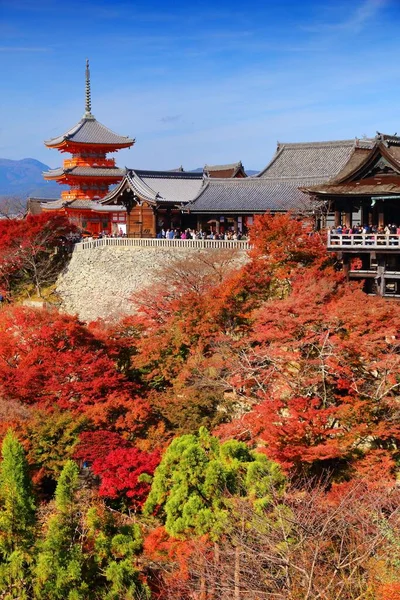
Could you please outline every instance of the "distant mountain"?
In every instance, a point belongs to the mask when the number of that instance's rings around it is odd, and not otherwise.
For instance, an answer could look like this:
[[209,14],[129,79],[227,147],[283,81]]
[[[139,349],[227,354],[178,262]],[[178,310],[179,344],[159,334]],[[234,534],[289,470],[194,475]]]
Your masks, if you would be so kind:
[[42,172],[49,170],[48,166],[41,162],[31,158],[27,158],[20,160],[0,159],[0,197],[18,197],[25,201],[28,196],[34,196],[46,198],[59,197],[61,190],[60,186],[54,182],[46,182],[43,178]]

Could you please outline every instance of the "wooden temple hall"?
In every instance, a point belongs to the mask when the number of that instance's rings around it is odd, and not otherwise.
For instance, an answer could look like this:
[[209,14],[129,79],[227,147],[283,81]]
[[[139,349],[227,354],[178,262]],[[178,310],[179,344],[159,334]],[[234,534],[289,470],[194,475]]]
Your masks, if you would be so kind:
[[328,231],[328,250],[340,254],[347,277],[364,280],[365,292],[391,297],[400,297],[400,137],[378,133],[370,147],[355,146],[348,160],[339,173],[328,181],[319,185],[303,187],[302,191],[308,194],[315,210],[319,210],[324,223],[328,214],[335,219]]

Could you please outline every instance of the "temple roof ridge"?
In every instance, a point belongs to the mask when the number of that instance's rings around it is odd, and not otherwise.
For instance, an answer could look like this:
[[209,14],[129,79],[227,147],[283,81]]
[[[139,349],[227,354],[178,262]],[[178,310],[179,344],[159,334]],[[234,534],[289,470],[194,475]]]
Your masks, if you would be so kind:
[[154,170],[138,169],[127,169],[130,171],[141,177],[160,179],[162,178],[173,179],[203,179],[203,172],[173,171],[169,170],[163,171]]
[[297,148],[330,147],[341,146],[348,146],[352,147],[359,144],[371,145],[374,141],[374,138],[359,138],[355,137],[355,138],[339,140],[316,141],[304,142],[277,142],[277,150],[278,150],[284,147]]

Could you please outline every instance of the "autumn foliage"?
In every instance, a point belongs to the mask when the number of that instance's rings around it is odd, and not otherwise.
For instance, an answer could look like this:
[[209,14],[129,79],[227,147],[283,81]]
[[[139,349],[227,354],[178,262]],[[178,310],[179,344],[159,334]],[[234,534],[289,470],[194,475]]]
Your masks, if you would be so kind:
[[52,284],[65,263],[66,257],[65,251],[67,239],[70,234],[74,233],[76,228],[63,216],[56,216],[43,213],[37,216],[29,215],[23,219],[0,219],[0,293],[11,299],[15,294],[24,290],[29,293],[34,292],[40,296],[44,287]]
[[[180,600],[291,598],[394,600],[399,599],[400,535],[397,486],[400,455],[400,318],[397,303],[365,296],[359,283],[346,283],[335,256],[326,252],[324,236],[289,215],[266,215],[257,218],[250,234],[253,247],[246,261],[238,262],[224,253],[172,265],[165,275],[169,283],[135,296],[136,313],[117,322],[82,323],[75,317],[51,309],[39,310],[6,303],[0,309],[0,438],[12,427],[24,448],[36,499],[46,507],[66,465],[82,479],[76,486],[89,486],[97,517],[82,517],[75,510],[76,528],[86,541],[76,551],[82,570],[89,555],[89,572],[96,560],[112,582],[114,568],[123,589],[132,589],[132,580],[146,597]],[[40,288],[51,275],[64,223],[44,218],[26,221],[26,236],[19,222],[0,226],[0,279],[8,294],[19,292],[34,263],[43,266]],[[50,543],[43,536],[41,565],[51,558]],[[124,520],[134,516],[137,529],[124,536]],[[118,528],[106,524],[117,513]],[[53,508],[57,524],[64,517]]]

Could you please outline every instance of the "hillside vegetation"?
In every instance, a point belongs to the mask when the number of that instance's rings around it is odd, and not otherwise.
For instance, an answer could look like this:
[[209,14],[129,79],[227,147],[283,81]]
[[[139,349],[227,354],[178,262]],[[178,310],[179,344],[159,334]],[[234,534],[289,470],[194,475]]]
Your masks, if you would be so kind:
[[[251,232],[252,249],[249,262],[234,271],[215,265],[213,278],[208,271],[184,267],[166,272],[166,280],[133,298],[139,312],[115,322],[98,321],[85,325],[74,316],[17,306],[11,293],[0,309],[0,435],[4,445],[0,468],[0,598],[51,599],[277,600],[400,600],[400,493],[398,485],[400,430],[400,318],[397,303],[365,296],[358,284],[345,282],[334,255],[326,253],[324,237],[289,216],[264,216],[257,218]],[[5,233],[6,223],[0,242],[10,253],[0,260],[0,279],[19,286],[19,267],[10,259],[14,251]],[[49,220],[30,223],[35,231],[49,231]]]

